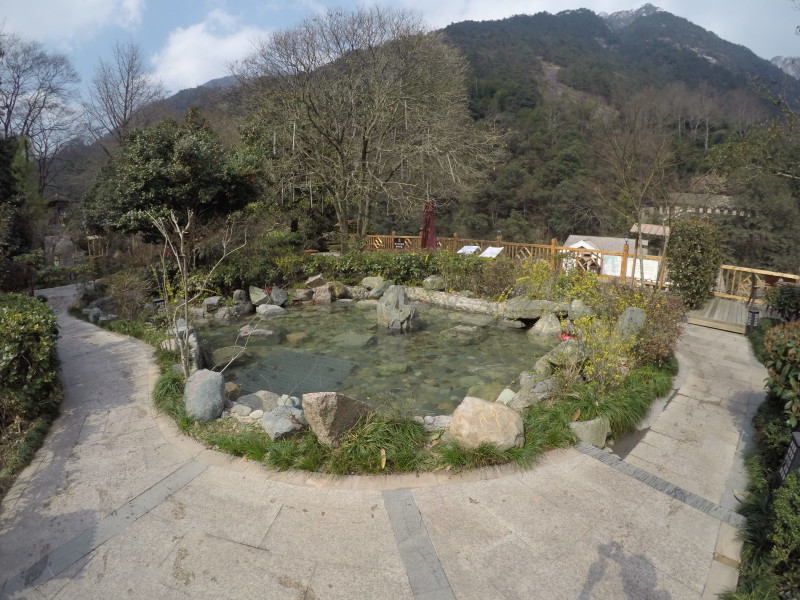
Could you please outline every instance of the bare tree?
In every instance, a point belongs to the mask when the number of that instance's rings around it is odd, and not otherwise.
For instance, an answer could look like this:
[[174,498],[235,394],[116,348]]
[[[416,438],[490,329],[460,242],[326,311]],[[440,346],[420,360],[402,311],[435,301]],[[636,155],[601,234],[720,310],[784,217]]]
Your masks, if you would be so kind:
[[480,131],[468,116],[464,58],[437,33],[427,33],[417,14],[374,7],[349,12],[333,11],[310,18],[291,30],[272,34],[257,45],[255,53],[233,68],[257,117],[251,121],[265,162],[281,186],[308,190],[309,194],[333,203],[339,223],[341,244],[346,247],[353,220],[356,235],[366,235],[372,211],[379,198],[397,210],[418,210],[427,198],[439,203],[451,200],[481,177],[481,169],[495,160],[500,143],[493,133]]
[[27,137],[36,126],[43,113],[58,105],[68,102],[74,97],[74,86],[80,81],[77,73],[67,58],[62,55],[47,53],[39,42],[25,40],[15,35],[8,35],[4,41],[5,56],[0,64],[0,98],[2,117],[3,137],[17,135]]
[[117,43],[113,46],[113,57],[111,61],[99,60],[90,88],[88,97],[84,99],[83,105],[86,116],[86,124],[92,136],[99,141],[106,153],[110,155],[113,147],[122,145],[126,134],[134,125],[145,125],[145,111],[148,106],[164,97],[163,86],[147,71],[141,49],[138,45]]
[[[616,119],[606,121],[599,130],[594,146],[599,168],[599,181],[595,186],[595,191],[606,205],[621,216],[634,222],[637,230],[634,253],[638,257],[640,253],[640,242],[644,212],[648,205],[660,205],[671,188],[677,166],[677,161],[673,150],[671,137],[663,128],[646,102],[646,97],[635,97]],[[640,280],[644,284],[643,261],[640,261]]]
[[63,104],[55,104],[42,112],[38,118],[29,129],[28,138],[29,151],[36,164],[37,178],[37,190],[40,195],[44,195],[46,189],[52,185],[58,172],[58,164],[63,161],[64,157],[61,152],[68,145],[80,137],[83,132],[81,117],[80,113],[71,105]]

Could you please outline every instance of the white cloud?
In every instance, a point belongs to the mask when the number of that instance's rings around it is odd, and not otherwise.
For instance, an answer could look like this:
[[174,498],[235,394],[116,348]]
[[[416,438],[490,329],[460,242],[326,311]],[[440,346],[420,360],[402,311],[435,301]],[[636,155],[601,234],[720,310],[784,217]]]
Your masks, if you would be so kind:
[[140,24],[146,0],[30,0],[25,2],[8,2],[4,10],[5,31],[18,33],[28,38],[46,42],[66,44],[74,40],[85,40],[107,25],[115,25],[132,30]]
[[227,65],[231,62],[244,57],[251,51],[253,41],[267,33],[264,29],[242,25],[236,18],[221,10],[212,10],[203,22],[175,29],[169,35],[165,47],[153,56],[156,77],[160,79],[169,90],[175,91],[200,85],[212,79],[228,75]]

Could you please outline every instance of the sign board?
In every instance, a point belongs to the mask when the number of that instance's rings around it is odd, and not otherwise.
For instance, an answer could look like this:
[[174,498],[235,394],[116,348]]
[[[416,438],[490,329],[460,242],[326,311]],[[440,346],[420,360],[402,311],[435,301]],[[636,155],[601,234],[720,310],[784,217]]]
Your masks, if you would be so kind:
[[[639,280],[641,275],[641,269],[643,265],[644,272],[644,280],[653,282],[657,281],[658,277],[659,261],[652,259],[637,259],[630,255],[627,262],[627,272],[626,277],[629,279]],[[621,273],[621,266],[622,256],[605,255],[603,259],[601,273],[604,275],[619,277]]]
[[481,247],[477,246],[466,245],[457,251],[458,254],[473,254],[481,249],[479,248]]
[[394,248],[400,250],[405,249],[405,241],[403,240],[395,240],[394,244]]
[[498,256],[502,251],[504,247],[487,247],[480,255],[480,257],[486,257],[493,258]]
[[800,432],[793,432],[793,436],[788,448],[779,472],[780,481],[783,482],[789,474],[800,469]]

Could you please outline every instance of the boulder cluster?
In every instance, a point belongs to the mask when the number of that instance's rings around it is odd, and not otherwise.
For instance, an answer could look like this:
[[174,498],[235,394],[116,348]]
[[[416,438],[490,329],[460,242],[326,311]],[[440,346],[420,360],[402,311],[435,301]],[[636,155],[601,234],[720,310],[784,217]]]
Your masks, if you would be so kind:
[[[420,325],[415,302],[424,301],[474,313],[475,319],[487,319],[506,327],[530,327],[528,334],[554,346],[535,363],[532,370],[520,374],[518,392],[506,387],[496,398],[465,397],[452,414],[418,417],[428,431],[437,432],[467,449],[490,443],[502,451],[524,444],[524,427],[521,414],[529,405],[552,398],[555,386],[554,372],[563,368],[579,368],[584,359],[581,342],[570,335],[573,321],[592,315],[590,309],[582,301],[562,302],[514,298],[504,303],[489,302],[465,296],[441,292],[442,282],[429,278],[423,288],[406,288],[379,277],[365,277],[359,286],[345,286],[338,282],[328,282],[320,275],[309,278],[304,288],[287,293],[277,288],[250,287],[247,293],[240,290],[233,295],[234,304],[223,305],[219,297],[206,299],[201,310],[220,319],[219,311],[229,309],[224,318],[232,318],[249,308],[264,317],[276,316],[285,312],[283,305],[293,302],[323,303],[338,300],[376,300],[377,321],[380,326],[403,332],[413,332]],[[205,422],[228,414],[246,423],[259,423],[274,441],[310,428],[322,443],[336,447],[342,434],[355,425],[371,409],[365,403],[335,391],[303,394],[302,398],[263,391],[241,396],[237,385],[224,382],[222,374],[198,369],[187,382],[184,395],[187,412],[191,418]],[[602,447],[610,431],[607,419],[570,424],[579,438]],[[616,326],[619,335],[635,337],[644,324],[644,312],[637,308],[628,308],[621,316]],[[478,344],[482,328],[477,325],[457,325],[444,333],[457,345]],[[245,326],[239,332],[244,336],[273,334],[268,328]]]

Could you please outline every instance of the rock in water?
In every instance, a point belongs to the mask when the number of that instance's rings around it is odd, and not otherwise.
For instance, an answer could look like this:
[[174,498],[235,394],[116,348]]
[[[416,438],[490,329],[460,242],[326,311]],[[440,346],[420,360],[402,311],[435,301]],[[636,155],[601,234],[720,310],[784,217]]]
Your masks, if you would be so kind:
[[379,326],[383,326],[393,330],[398,330],[402,332],[406,332],[419,327],[419,321],[416,308],[406,303],[405,287],[397,286],[393,285],[388,288],[379,301],[377,307],[377,321]]

